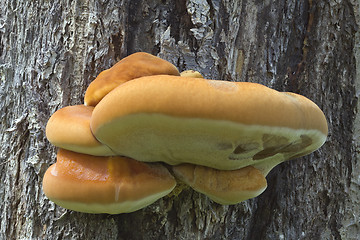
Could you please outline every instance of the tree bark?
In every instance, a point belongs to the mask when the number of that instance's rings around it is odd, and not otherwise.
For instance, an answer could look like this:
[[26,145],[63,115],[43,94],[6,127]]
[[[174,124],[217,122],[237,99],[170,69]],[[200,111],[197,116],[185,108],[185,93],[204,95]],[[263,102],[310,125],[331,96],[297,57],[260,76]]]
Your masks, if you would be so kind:
[[[238,0],[147,0],[110,0],[87,1],[56,0],[52,1],[0,0],[0,139],[0,239],[252,239],[357,239],[360,234],[360,116],[357,111],[360,86],[360,34],[358,28],[360,21],[360,6],[357,0],[301,1],[296,0],[262,1]],[[310,155],[280,164],[268,176],[268,189],[258,197],[233,206],[220,206],[199,193],[187,189],[176,197],[166,197],[146,208],[130,214],[109,215],[103,214],[87,214],[69,211],[55,205],[44,196],[41,185],[44,172],[55,160],[56,149],[45,138],[45,128],[48,118],[58,109],[68,105],[81,104],[87,86],[101,71],[110,67],[122,58],[137,51],[149,52],[173,63],[179,70],[196,69],[209,79],[257,82],[281,91],[292,91],[310,98],[324,111],[329,123],[329,137],[323,147]]]

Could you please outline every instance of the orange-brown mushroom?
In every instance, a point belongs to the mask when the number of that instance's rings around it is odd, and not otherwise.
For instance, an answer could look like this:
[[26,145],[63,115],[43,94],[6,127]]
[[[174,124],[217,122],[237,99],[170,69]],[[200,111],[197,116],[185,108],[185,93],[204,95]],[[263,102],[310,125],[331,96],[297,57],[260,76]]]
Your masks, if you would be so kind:
[[118,86],[130,80],[145,76],[165,74],[170,75],[179,75],[177,68],[172,64],[162,59],[147,53],[142,52],[138,52],[131,55],[123,59],[109,69],[105,70],[99,74],[97,78],[89,85],[86,91],[84,99],[84,104],[88,106],[94,106],[107,94],[112,90]]
[[90,120],[94,107],[82,105],[77,105],[73,106],[68,106],[60,109],[51,116],[46,127],[46,135],[48,140],[54,145],[58,147],[77,152],[100,156],[110,156],[115,154],[110,148],[97,140],[92,133],[90,129]]
[[151,204],[160,198],[170,193],[177,183],[174,178],[165,167],[159,164],[151,164],[139,162],[135,160],[123,157],[100,157],[77,153],[60,149],[57,156],[57,162],[50,167],[46,172],[43,181],[43,190],[46,196],[52,201],[58,205],[71,210],[90,213],[107,213],[114,214],[132,212]]
[[91,129],[97,139],[108,146],[118,154],[130,157],[144,162],[163,161],[172,165],[184,163],[190,163],[225,170],[233,170],[252,165],[258,168],[265,175],[276,165],[286,160],[307,154],[317,149],[325,142],[328,130],[325,116],[316,104],[301,95],[290,93],[282,93],[259,84],[244,82],[230,82],[172,76],[158,75],[139,78],[118,87],[111,92],[95,107],[91,121]]
[[[163,165],[143,162],[155,162],[160,161],[173,165],[172,170],[178,179],[220,204],[234,204],[261,194],[266,188],[266,176],[273,167],[284,161],[311,153],[320,147],[326,140],[328,128],[324,114],[315,103],[298,94],[279,92],[256,83],[216,81],[203,79],[200,73],[193,71],[182,72],[181,77],[175,66],[161,59],[146,53],[136,53],[122,60],[111,68],[102,72],[90,85],[85,93],[84,106],[71,106],[57,111],[50,119],[47,126],[47,136],[50,142],[59,147],[74,151],[59,150],[57,163],[50,167],[44,177],[43,186],[45,194],[53,201],[63,207],[82,212],[111,214],[135,211],[148,205],[172,191],[176,184],[175,179]],[[109,155],[119,155],[127,157],[105,157]]]
[[264,175],[257,169],[251,166],[249,166],[235,170],[219,170],[202,166],[190,164],[180,164],[182,165],[173,166],[172,168],[175,175],[178,179],[197,191],[204,194],[217,203],[225,205],[236,204],[259,195],[267,188],[267,182]]

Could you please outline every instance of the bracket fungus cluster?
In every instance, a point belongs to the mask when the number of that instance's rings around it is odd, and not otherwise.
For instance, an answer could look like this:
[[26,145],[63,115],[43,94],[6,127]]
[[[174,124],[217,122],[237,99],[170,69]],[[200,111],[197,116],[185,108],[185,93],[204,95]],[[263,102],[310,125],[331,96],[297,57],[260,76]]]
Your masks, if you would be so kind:
[[172,192],[178,182],[185,184],[220,204],[235,204],[261,194],[267,187],[266,176],[273,167],[282,162],[311,153],[323,145],[326,139],[328,129],[325,116],[318,106],[308,99],[298,94],[276,91],[256,83],[218,81],[204,79],[199,72],[187,71],[180,74],[175,66],[166,61],[146,53],[136,53],[125,58],[109,69],[102,72],[89,86],[85,94],[84,105],[69,106],[59,110],[52,115],[47,125],[46,133],[50,142],[60,148],[57,158],[57,162],[48,169],[43,180],[43,189],[47,197],[57,204],[71,210],[93,213],[109,213],[114,214],[135,211],[150,204]]

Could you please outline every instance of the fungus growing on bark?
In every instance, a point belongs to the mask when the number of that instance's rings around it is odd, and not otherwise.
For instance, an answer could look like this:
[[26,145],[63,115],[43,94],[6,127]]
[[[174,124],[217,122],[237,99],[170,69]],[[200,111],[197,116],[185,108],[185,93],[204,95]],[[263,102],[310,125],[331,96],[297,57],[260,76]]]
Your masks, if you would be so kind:
[[92,133],[90,127],[90,120],[94,107],[81,105],[76,105],[74,106],[68,106],[58,110],[50,118],[46,127],[46,135],[48,140],[55,146],[76,152],[99,156],[110,156],[114,154],[109,147],[99,142]]
[[190,164],[180,164],[172,167],[174,173],[177,178],[188,185],[195,190],[204,194],[217,203],[225,205],[236,204],[259,195],[266,189],[267,185],[265,176],[257,169],[252,166],[248,166],[237,170],[220,170],[202,166]]
[[63,207],[81,212],[100,213],[119,213],[135,211],[148,205],[171,192],[177,183],[164,165],[147,162],[162,162],[172,165],[172,171],[179,180],[221,204],[234,204],[259,195],[264,191],[267,185],[265,177],[272,168],[281,162],[308,154],[319,148],[326,140],[328,128],[325,116],[316,104],[301,95],[276,91],[256,83],[219,81],[203,79],[200,73],[190,70],[181,73],[170,63],[146,53],[136,53],[125,58],[109,69],[102,72],[89,86],[85,95],[85,105],[66,107],[55,112],[48,122],[46,132],[49,141],[60,148],[57,162],[48,169],[44,177],[43,186],[45,194],[53,201]]
[[170,193],[177,183],[174,178],[165,167],[159,164],[141,162],[131,159],[123,157],[101,157],[82,154],[60,149],[57,156],[57,162],[50,167],[45,173],[43,181],[43,190],[46,196],[52,201],[58,205],[71,210],[89,213],[107,213],[114,214],[132,212],[151,204],[160,198]]
[[86,91],[84,99],[84,104],[88,106],[94,106],[107,94],[115,88],[120,85],[130,80],[141,77],[146,76],[163,74],[170,75],[179,75],[177,68],[172,64],[162,59],[147,53],[142,52],[138,52],[124,58],[117,63],[109,69],[105,70],[99,74],[97,78],[89,85]]
[[[317,149],[325,142],[327,134],[327,123],[323,113],[313,102],[302,96],[291,93],[282,93],[256,83],[219,81],[171,76],[158,75],[139,78],[118,87],[111,92],[95,107],[90,124],[93,133],[98,140],[107,145],[119,155],[127,156],[140,161],[150,162],[161,161],[173,165],[184,163],[190,163],[225,170],[233,170],[252,165],[256,167],[265,175],[276,165],[286,160],[307,154]],[[123,103],[118,107],[119,102]]]

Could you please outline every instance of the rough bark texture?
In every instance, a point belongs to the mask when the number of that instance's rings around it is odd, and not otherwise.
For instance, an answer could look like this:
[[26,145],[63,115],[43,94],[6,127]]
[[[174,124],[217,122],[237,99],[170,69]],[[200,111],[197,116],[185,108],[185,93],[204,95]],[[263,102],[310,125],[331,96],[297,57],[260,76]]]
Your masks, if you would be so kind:
[[[0,140],[0,239],[357,239],[360,234],[360,116],[357,112],[360,87],[360,63],[359,4],[358,0],[300,1],[296,0],[262,1],[240,0],[149,0],[89,1],[56,0],[52,1],[0,0]],[[103,70],[111,66],[120,59],[137,51],[145,51],[159,56],[175,64],[180,70],[195,69],[212,79],[257,82],[281,91],[290,91],[302,94],[316,102],[323,110],[329,122],[329,139],[322,148],[311,155],[281,164],[268,175],[268,189],[260,197],[232,206],[222,206],[195,192],[186,190],[177,197],[167,197],[144,209],[130,214],[112,215],[93,215],[68,211],[49,202],[42,192],[41,183],[45,171],[55,160],[56,149],[47,142],[44,132],[47,120],[52,113],[63,106],[82,103],[84,91],[90,82]]]

